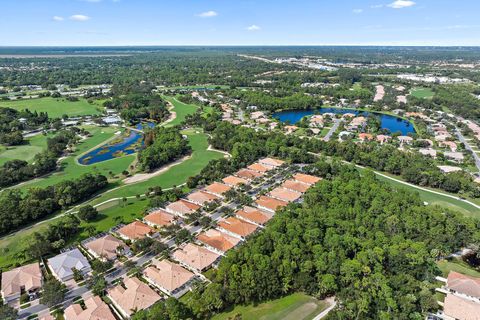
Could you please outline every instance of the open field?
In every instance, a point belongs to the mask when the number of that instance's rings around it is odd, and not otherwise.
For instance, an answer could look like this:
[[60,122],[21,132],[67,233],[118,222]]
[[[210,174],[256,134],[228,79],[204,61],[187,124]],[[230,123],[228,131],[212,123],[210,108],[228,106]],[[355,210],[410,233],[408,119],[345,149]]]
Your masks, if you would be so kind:
[[4,146],[0,146],[0,165],[3,165],[5,162],[17,159],[28,161],[33,160],[34,156],[47,148],[47,138],[54,135],[50,135],[46,136],[42,134],[39,134],[34,136],[27,139],[26,140],[25,144],[17,146],[12,146],[8,147]]
[[86,173],[100,173],[110,178],[110,171],[115,175],[119,174],[124,170],[128,168],[130,164],[134,161],[136,155],[131,155],[102,162],[87,166],[78,164],[77,160],[82,154],[101,144],[115,136],[115,132],[120,130],[117,128],[105,127],[87,126],[86,128],[93,136],[79,143],[75,152],[71,155],[61,161],[61,170],[42,178],[32,180],[14,187],[25,190],[31,187],[44,187],[56,184],[61,181],[74,179]]
[[87,100],[81,98],[79,101],[71,102],[63,98],[57,98],[45,97],[47,98],[25,99],[6,101],[0,101],[0,107],[9,107],[18,110],[29,109],[30,111],[47,112],[50,118],[61,118],[65,114],[71,117],[74,116],[79,116],[100,114],[100,102],[98,102],[91,104],[87,102]]
[[456,259],[453,259],[448,261],[446,260],[439,261],[438,260],[437,265],[442,272],[442,276],[446,277],[450,271],[454,271],[471,276],[476,277],[480,277],[480,272],[474,269],[464,262],[460,260]]
[[425,88],[417,87],[415,88],[413,88],[410,93],[411,95],[417,98],[421,98],[430,99],[434,96],[434,92],[429,88]]
[[164,126],[168,127],[172,127],[179,124],[184,121],[186,116],[190,114],[194,114],[198,108],[198,106],[196,105],[190,104],[186,104],[181,102],[174,97],[171,97],[163,96],[164,99],[168,101],[172,104],[174,108],[172,111],[176,113],[176,117],[173,121],[169,122]]
[[288,296],[278,299],[256,305],[242,306],[237,306],[232,310],[217,315],[212,318],[212,320],[223,320],[232,319],[237,315],[241,315],[241,320],[303,320],[312,319],[327,307],[327,303],[301,293],[295,293]]

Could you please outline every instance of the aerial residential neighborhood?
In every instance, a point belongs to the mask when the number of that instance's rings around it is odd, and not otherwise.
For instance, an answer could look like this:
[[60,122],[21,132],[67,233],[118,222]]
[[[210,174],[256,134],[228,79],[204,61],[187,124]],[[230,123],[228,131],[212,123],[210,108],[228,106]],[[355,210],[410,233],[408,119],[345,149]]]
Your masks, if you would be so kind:
[[475,1],[437,1],[431,0],[257,1],[40,0],[2,2],[0,45],[0,320],[350,320],[391,319],[480,320],[480,40],[478,36],[480,4]]

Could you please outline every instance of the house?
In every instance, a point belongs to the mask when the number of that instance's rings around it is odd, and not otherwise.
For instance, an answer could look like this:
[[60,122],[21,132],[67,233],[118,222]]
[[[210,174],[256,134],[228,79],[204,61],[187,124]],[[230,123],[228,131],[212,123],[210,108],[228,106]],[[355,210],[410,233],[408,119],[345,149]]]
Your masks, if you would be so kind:
[[273,169],[273,167],[264,165],[260,163],[257,162],[247,167],[247,169],[258,172],[262,174],[263,174]]
[[230,217],[222,220],[218,223],[218,228],[223,231],[234,236],[244,239],[253,233],[258,229],[257,225],[249,223],[244,220],[239,219],[234,217]]
[[441,147],[448,147],[452,152],[456,152],[457,148],[457,144],[455,142],[451,141],[443,141],[439,143],[440,148]]
[[437,151],[435,149],[431,148],[421,148],[420,150],[419,148],[419,153],[425,156],[429,156],[433,158],[436,158],[437,154]]
[[250,180],[250,181],[262,176],[264,174],[259,172],[247,169],[241,169],[241,170],[234,174],[238,177],[243,179]]
[[94,296],[89,298],[84,301],[85,309],[79,304],[75,304],[71,305],[65,309],[64,314],[64,319],[67,320],[117,320],[106,303],[98,296]]
[[324,126],[324,117],[321,115],[313,115],[310,119],[310,121],[309,126],[315,128],[320,128]]
[[116,238],[109,234],[103,237],[94,240],[89,242],[84,245],[90,254],[96,258],[104,260],[109,260],[111,261],[117,259],[118,255],[129,254],[130,251],[128,246],[120,240]]
[[262,158],[264,159],[260,159],[258,162],[263,165],[277,168],[285,164],[285,162],[284,161],[272,158]]
[[250,181],[237,177],[230,175],[232,176],[228,176],[222,180],[225,184],[231,187],[236,187],[243,184],[244,185],[248,185]]
[[215,229],[210,229],[197,236],[197,240],[201,242],[209,249],[220,254],[222,254],[238,245],[241,240],[228,234]]
[[187,215],[192,214],[201,208],[202,207],[198,205],[187,201],[182,199],[178,200],[178,201],[171,203],[165,208],[167,212],[184,217]]
[[298,127],[293,125],[288,125],[284,127],[284,129],[286,132],[286,134],[291,134],[297,130],[298,130]]
[[462,299],[461,297],[448,293],[445,298],[443,305],[443,312],[442,317],[446,320],[454,320],[458,319],[465,320],[475,320],[479,319],[480,311],[480,303],[466,299]]
[[142,222],[138,221],[135,221],[117,230],[118,235],[123,239],[128,240],[135,241],[143,238],[154,233],[155,231],[148,225]]
[[74,274],[73,269],[75,269],[84,274],[91,272],[91,267],[88,261],[78,248],[65,252],[52,258],[48,259],[48,265],[53,275],[59,280],[63,282],[73,279]]
[[293,179],[298,182],[304,183],[309,185],[313,185],[317,183],[317,182],[321,180],[322,179],[311,175],[299,173],[298,173],[294,175],[293,174]]
[[191,272],[178,264],[165,259],[161,260],[154,259],[151,265],[145,269],[143,274],[148,282],[159,289],[163,292],[171,296],[178,298],[184,294],[188,289],[188,284],[194,279],[195,275]]
[[286,180],[281,186],[284,188],[295,192],[304,193],[311,187],[311,185],[300,182],[293,180]]
[[390,140],[391,140],[391,136],[385,135],[380,135],[382,134],[376,136],[377,143],[378,142],[382,145]]
[[250,118],[254,120],[259,119],[265,117],[265,113],[261,111],[255,111],[250,114]]
[[178,261],[183,265],[199,272],[203,272],[216,262],[220,257],[220,255],[209,250],[203,247],[190,243],[176,250],[173,254],[173,258]]
[[267,211],[273,213],[275,213],[276,210],[281,207],[287,206],[288,204],[287,202],[265,196],[261,196],[260,198],[255,201],[255,202],[259,208]]
[[168,226],[174,223],[176,219],[176,217],[172,214],[162,209],[158,209],[150,213],[146,216],[144,217],[144,221],[150,226],[152,227],[159,228]]
[[346,128],[349,131],[353,131],[357,130],[361,127],[363,127],[367,124],[367,120],[365,117],[361,116],[357,117],[354,117]]
[[3,272],[1,276],[1,295],[5,302],[8,302],[20,298],[22,293],[33,293],[39,290],[42,286],[43,278],[39,263],[35,263],[19,267],[9,271]]
[[360,133],[359,135],[359,139],[363,141],[367,140],[371,141],[374,138],[372,134],[366,133]]
[[409,144],[408,145],[412,143],[413,142],[413,138],[409,136],[398,136],[397,138],[400,142],[401,145],[405,144]]
[[227,192],[232,189],[232,187],[221,183],[215,182],[211,184],[204,188],[204,191],[214,195],[218,197],[223,197],[223,195]]
[[273,218],[273,214],[258,209],[253,207],[247,206],[246,206],[234,213],[239,218],[248,222],[261,226],[265,225],[267,222]]
[[400,95],[396,97],[397,103],[401,103],[406,104],[407,102],[407,97],[404,95]]
[[107,291],[107,295],[115,307],[123,317],[128,318],[136,311],[147,309],[161,299],[159,295],[145,283],[135,277],[129,278],[127,277],[124,281],[123,285],[120,284]]
[[446,290],[453,294],[462,296],[466,298],[475,300],[480,303],[480,278],[477,278],[462,274],[454,271],[450,271],[448,275],[445,287]]
[[218,197],[212,194],[202,191],[197,191],[192,193],[187,196],[187,200],[198,205],[202,206],[207,203],[214,202],[212,201],[218,200]]
[[462,171],[462,168],[458,167],[445,165],[446,166],[438,166],[438,167],[441,171],[445,173],[449,173],[453,172]]
[[273,189],[268,195],[273,198],[281,200],[287,202],[294,202],[298,200],[302,195],[301,193],[289,190],[281,187],[276,187],[278,188]]
[[444,155],[446,159],[459,163],[463,162],[464,161],[464,157],[463,153],[459,152],[444,152]]

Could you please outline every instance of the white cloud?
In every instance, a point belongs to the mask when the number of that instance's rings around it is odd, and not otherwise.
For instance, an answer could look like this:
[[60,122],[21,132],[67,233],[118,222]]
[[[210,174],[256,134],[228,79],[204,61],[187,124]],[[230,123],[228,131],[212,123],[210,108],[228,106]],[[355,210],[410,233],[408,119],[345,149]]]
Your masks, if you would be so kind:
[[361,14],[363,11],[363,9],[354,9],[352,12],[356,14]]
[[377,4],[375,5],[371,5],[370,8],[375,9],[383,8],[385,6],[382,4]]
[[203,12],[196,15],[197,16],[203,18],[210,18],[218,16],[218,13],[215,11],[210,10],[210,11]]
[[262,29],[258,26],[256,25],[252,25],[246,28],[248,31],[258,31]]
[[84,21],[90,20],[90,17],[85,15],[80,14],[76,14],[69,17],[70,20],[83,22]]
[[416,3],[414,1],[408,0],[397,0],[387,6],[395,9],[399,9],[414,6]]
[[51,18],[55,21],[64,21],[64,18],[60,16],[54,16]]

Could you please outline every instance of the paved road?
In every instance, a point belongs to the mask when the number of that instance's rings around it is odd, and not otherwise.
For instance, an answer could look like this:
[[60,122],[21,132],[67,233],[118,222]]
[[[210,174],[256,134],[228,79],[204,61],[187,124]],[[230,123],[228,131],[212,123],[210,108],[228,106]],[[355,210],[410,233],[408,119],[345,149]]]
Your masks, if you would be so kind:
[[462,134],[460,130],[457,127],[455,130],[457,137],[458,138],[460,142],[464,144],[466,149],[470,151],[471,151],[472,154],[474,158],[476,166],[480,173],[480,156],[476,153],[468,142]]
[[327,133],[323,139],[325,141],[329,141],[331,137],[337,130],[340,125],[343,121],[342,119],[334,119],[334,124],[330,129],[328,133]]

